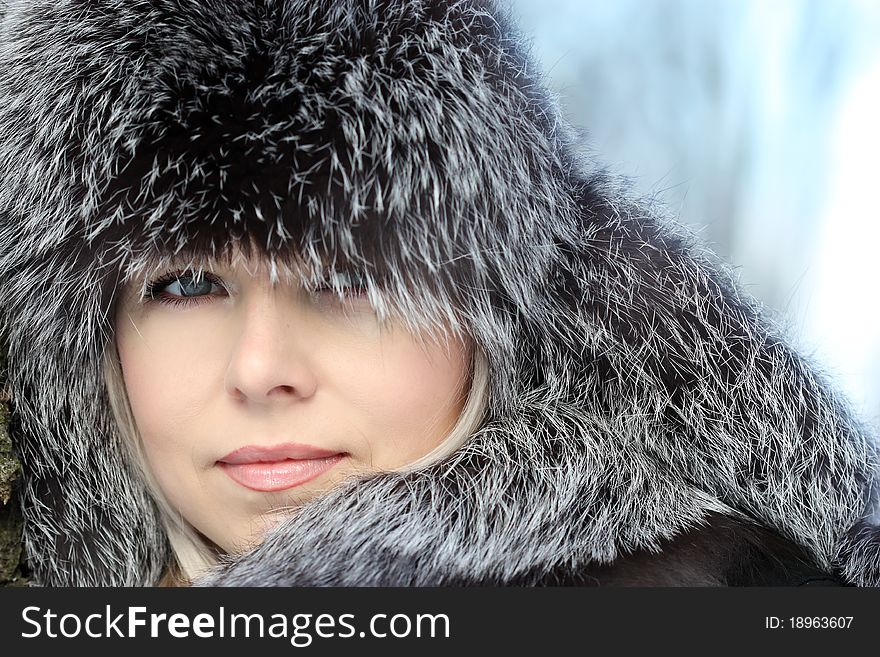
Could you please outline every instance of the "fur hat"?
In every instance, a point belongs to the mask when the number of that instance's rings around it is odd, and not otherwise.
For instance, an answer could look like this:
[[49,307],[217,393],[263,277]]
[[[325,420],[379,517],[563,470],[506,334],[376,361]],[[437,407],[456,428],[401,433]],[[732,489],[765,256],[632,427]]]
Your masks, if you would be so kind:
[[238,558],[213,581],[239,584],[440,584],[453,581],[528,582],[528,574],[601,562],[638,549],[650,549],[718,513],[755,522],[801,545],[818,563],[861,585],[880,585],[880,529],[871,498],[878,476],[877,446],[825,380],[790,346],[727,272],[689,238],[581,153],[507,19],[492,3],[479,1],[255,0],[238,2],[147,0],[1,0],[0,33],[0,328],[8,346],[14,429],[25,472],[23,491],[26,548],[38,582],[46,584],[131,585],[155,583],[169,552],[156,511],[127,457],[110,411],[100,365],[111,338],[118,285],[168,255],[198,258],[249,242],[266,259],[362,263],[377,311],[404,320],[414,333],[450,324],[471,336],[489,357],[490,385],[486,418],[470,442],[442,462],[415,472],[379,474],[342,486],[306,505],[253,552]]

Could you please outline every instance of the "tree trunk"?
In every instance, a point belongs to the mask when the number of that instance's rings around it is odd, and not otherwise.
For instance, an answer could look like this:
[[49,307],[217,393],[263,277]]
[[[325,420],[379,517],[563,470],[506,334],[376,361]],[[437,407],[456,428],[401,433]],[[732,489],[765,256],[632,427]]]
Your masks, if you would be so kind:
[[27,584],[26,571],[22,541],[22,532],[23,522],[16,494],[16,482],[20,475],[20,465],[13,452],[11,439],[8,428],[9,409],[7,404],[8,396],[5,386],[5,350],[0,346],[0,586],[18,586]]

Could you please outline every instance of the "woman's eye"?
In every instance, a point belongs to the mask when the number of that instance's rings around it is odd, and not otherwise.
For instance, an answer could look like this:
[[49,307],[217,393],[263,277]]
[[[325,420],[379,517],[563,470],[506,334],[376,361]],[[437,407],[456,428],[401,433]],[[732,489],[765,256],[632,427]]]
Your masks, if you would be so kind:
[[148,284],[147,295],[150,299],[163,303],[188,305],[198,303],[212,295],[224,295],[225,289],[219,280],[210,275],[204,275],[197,280],[194,275],[177,273],[163,277]]
[[324,292],[335,293],[337,287],[343,291],[346,297],[354,298],[366,295],[367,287],[367,283],[366,276],[356,271],[339,271],[332,275],[325,276],[326,283],[321,285],[317,288],[316,292],[320,293]]
[[[172,305],[194,305],[207,302],[218,296],[228,296],[227,290],[220,279],[213,275],[206,273],[198,278],[193,274],[175,272],[157,279],[148,284],[145,297],[148,301]],[[312,294],[322,305],[334,303],[341,300],[354,301],[366,298],[367,278],[359,272],[342,270],[325,275],[322,283],[312,290]]]

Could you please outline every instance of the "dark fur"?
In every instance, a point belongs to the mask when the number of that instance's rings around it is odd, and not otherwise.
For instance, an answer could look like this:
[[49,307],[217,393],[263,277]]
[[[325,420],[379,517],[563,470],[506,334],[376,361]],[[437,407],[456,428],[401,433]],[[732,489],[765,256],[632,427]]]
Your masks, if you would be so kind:
[[[576,578],[620,557],[617,582],[632,583],[623,563],[662,548],[675,560],[677,538],[722,518],[763,528],[801,550],[808,562],[858,585],[880,584],[880,537],[871,497],[878,473],[877,446],[825,380],[789,346],[756,305],[709,255],[580,151],[505,18],[488,2],[328,1],[202,2],[107,0],[90,3],[43,0],[0,4],[0,324],[10,348],[9,379],[25,476],[26,547],[38,580],[47,584],[148,584],[158,578],[168,551],[153,506],[127,464],[101,382],[100,357],[111,338],[116,289],[125,276],[148,270],[160,254],[205,255],[247,238],[263,256],[364,262],[377,312],[403,320],[414,331],[432,332],[449,320],[479,343],[490,360],[491,388],[486,420],[467,445],[443,463],[412,474],[382,474],[341,487],[302,509],[252,553],[235,559],[207,582],[227,584],[440,584],[462,582],[539,583],[553,576]],[[710,553],[684,550],[681,573],[703,569]],[[729,574],[707,576],[707,583],[731,583]]]

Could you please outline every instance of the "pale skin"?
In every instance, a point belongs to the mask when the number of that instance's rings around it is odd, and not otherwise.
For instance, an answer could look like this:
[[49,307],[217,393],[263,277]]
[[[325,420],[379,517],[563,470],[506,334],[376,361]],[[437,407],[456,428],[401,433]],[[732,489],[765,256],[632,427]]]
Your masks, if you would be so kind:
[[[154,289],[154,298],[141,300],[133,284],[126,287],[116,315],[116,342],[128,396],[149,466],[167,500],[199,532],[222,551],[234,554],[253,546],[285,514],[355,474],[401,468],[430,452],[446,437],[463,409],[470,345],[450,339],[449,344],[420,345],[400,324],[381,324],[366,298],[355,294],[343,303],[332,293],[315,294],[282,280],[271,285],[266,267],[232,264],[213,269],[200,284],[184,273]],[[335,454],[332,467],[309,481],[278,491],[254,490],[234,480],[224,469],[223,457],[247,446],[263,447],[289,443],[303,444]]]

